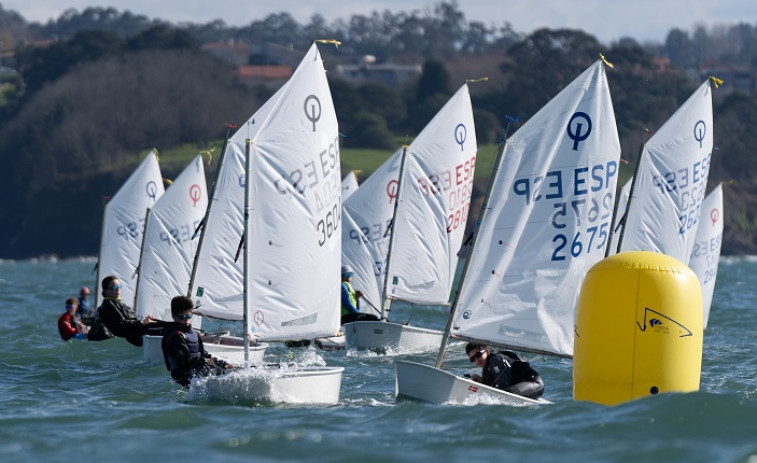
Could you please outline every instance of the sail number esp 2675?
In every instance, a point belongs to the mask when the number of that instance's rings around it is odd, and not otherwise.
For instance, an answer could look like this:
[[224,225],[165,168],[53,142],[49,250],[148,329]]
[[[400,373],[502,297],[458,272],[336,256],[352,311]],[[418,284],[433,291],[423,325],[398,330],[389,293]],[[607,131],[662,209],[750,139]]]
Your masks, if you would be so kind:
[[[551,261],[564,261],[569,253],[574,257],[578,257],[581,253],[602,252],[607,240],[614,203],[614,188],[618,167],[616,161],[610,161],[605,164],[550,171],[543,176],[516,179],[513,183],[513,190],[516,195],[522,196],[527,204],[544,202],[552,204],[552,213],[549,221],[557,233],[552,237],[553,249]],[[576,233],[565,234],[573,227]]]

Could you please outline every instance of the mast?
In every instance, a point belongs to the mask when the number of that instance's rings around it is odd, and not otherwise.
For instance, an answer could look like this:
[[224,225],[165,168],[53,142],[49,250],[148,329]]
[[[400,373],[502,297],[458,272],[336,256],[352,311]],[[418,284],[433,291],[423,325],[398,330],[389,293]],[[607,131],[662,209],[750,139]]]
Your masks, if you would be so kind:
[[94,299],[94,309],[96,313],[98,308],[99,308],[101,296],[100,290],[101,272],[100,264],[102,257],[102,243],[105,236],[105,222],[107,211],[107,207],[108,203],[106,202],[103,206],[103,216],[101,228],[101,242],[100,247],[98,253],[98,258],[95,269],[96,279],[94,289],[95,298]]
[[249,243],[248,236],[250,209],[250,187],[251,175],[250,171],[251,159],[250,148],[251,142],[249,138],[245,140],[245,191],[244,208],[243,249],[243,309],[244,337],[244,367],[249,368],[249,355],[250,341],[249,337],[250,329],[249,311],[250,305],[250,295],[248,290],[249,286],[248,282],[249,274],[249,254],[248,249]]
[[142,233],[143,238],[141,243],[140,250],[140,255],[139,262],[135,271],[135,275],[137,275],[136,286],[135,284],[133,306],[132,306],[137,314],[139,313],[137,304],[138,302],[139,276],[140,275],[141,263],[144,250],[145,240],[145,231],[146,231],[149,218],[150,218],[151,208],[147,208],[145,218],[145,224]]
[[[461,277],[450,311],[448,321],[445,328],[435,366],[438,370],[442,367],[443,361],[449,341],[452,323],[456,313],[459,299],[469,264],[478,239],[478,230],[485,217],[493,187],[494,180],[497,178],[507,141],[507,129],[504,138],[500,145],[485,197],[482,203],[480,213],[473,232],[473,236],[471,245],[471,249],[465,261]],[[514,120],[508,117],[511,122]],[[507,128],[509,128],[509,122]]]
[[222,172],[222,168],[229,139],[229,134],[230,128],[227,126],[227,132],[224,141],[220,157],[216,174],[208,200],[208,204],[205,215],[193,237],[196,236],[198,231],[200,234],[198,242],[198,246],[194,258],[191,273],[187,290],[187,296],[191,298],[192,296],[191,292],[195,280],[198,262],[202,246],[204,241],[205,233],[210,215],[213,202],[213,199],[219,178]]
[[[637,162],[635,166],[631,186],[624,216],[619,223],[623,224],[619,235],[616,252],[620,252],[625,232],[625,225],[627,217],[630,211],[630,207],[637,179],[638,179],[638,174],[642,159],[642,157],[647,140],[646,141],[646,135],[643,138],[641,146],[637,158]],[[608,247],[606,248],[605,257],[609,255],[611,239],[612,239],[612,226],[608,238]],[[614,210],[611,224],[614,224],[615,212]],[[644,133],[648,134],[648,131]]]
[[381,302],[381,320],[388,321],[388,312],[390,312],[391,302],[388,296],[388,283],[392,248],[395,236],[394,231],[398,207],[400,198],[402,181],[403,181],[408,145],[404,145],[400,165],[400,171],[398,177],[397,192],[395,197],[395,201],[391,223],[392,234],[391,232],[388,248],[383,291],[384,295]]

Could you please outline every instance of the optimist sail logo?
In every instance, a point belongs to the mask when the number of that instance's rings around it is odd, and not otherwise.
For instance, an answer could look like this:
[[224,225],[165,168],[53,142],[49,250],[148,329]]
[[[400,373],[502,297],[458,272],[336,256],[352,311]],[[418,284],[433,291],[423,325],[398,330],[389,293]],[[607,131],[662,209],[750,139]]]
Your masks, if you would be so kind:
[[578,149],[579,143],[587,139],[592,131],[592,124],[590,116],[583,112],[576,112],[571,118],[567,127],[567,134],[570,139],[573,140],[573,145],[572,150],[577,151]]
[[694,127],[694,137],[697,142],[699,142],[700,148],[702,148],[704,139],[706,134],[706,125],[703,120],[699,120]]
[[313,132],[316,132],[316,123],[320,120],[322,111],[322,107],[319,98],[315,95],[310,94],[305,100],[304,105],[304,111],[307,119],[312,122]]
[[461,151],[464,151],[464,143],[467,138],[467,130],[464,124],[461,123],[456,126],[454,135],[456,143],[461,146]]
[[146,185],[146,192],[148,197],[154,201],[156,201],[157,190],[157,186],[156,182],[152,181],[149,181]]

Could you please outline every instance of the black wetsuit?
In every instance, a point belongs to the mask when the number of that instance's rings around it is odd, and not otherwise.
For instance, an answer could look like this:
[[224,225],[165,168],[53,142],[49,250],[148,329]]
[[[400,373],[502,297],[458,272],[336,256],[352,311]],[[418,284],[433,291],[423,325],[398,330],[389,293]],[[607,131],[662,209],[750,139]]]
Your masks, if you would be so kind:
[[535,399],[540,397],[544,390],[544,384],[538,373],[531,367],[529,363],[512,351],[501,351],[499,352],[491,352],[488,356],[482,372],[482,383],[512,393]]
[[134,310],[120,301],[120,299],[110,298],[105,298],[97,311],[97,317],[113,336],[125,338],[130,343],[136,346],[143,346],[143,341],[142,336],[147,334],[156,335],[162,335],[166,322],[158,321],[146,324],[142,324],[136,317]]
[[[189,388],[192,377],[225,374],[227,363],[214,358],[204,350],[203,343],[198,333],[194,331],[190,325],[174,322],[167,325],[165,329],[163,339],[161,344],[167,369],[171,372],[172,378],[185,388]],[[206,363],[208,358],[213,358],[216,367],[212,367]]]

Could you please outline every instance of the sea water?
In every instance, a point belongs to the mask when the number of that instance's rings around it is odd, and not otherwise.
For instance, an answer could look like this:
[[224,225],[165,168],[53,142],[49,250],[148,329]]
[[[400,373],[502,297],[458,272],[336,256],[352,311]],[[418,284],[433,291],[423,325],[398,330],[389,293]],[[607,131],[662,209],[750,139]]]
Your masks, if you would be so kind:
[[[289,361],[345,367],[338,406],[273,406],[257,407],[189,400],[186,392],[173,382],[163,366],[145,366],[141,350],[121,340],[61,342],[56,325],[67,297],[75,296],[81,286],[94,287],[93,259],[0,261],[0,311],[4,325],[0,338],[0,458],[3,462],[72,461],[148,461],[259,462],[300,461],[333,462],[438,461],[482,462],[501,461],[757,461],[757,274],[757,258],[721,258],[714,300],[704,343],[700,392],[663,394],[610,407],[572,400],[571,360],[538,356],[529,357],[546,382],[546,397],[553,405],[520,408],[494,404],[438,405],[394,401],[394,360],[398,358],[433,364],[436,353],[380,355],[366,352],[332,351],[274,346],[267,353],[266,361]],[[396,321],[443,329],[448,309],[430,306],[411,313],[396,304]],[[446,368],[460,373],[474,372],[459,343],[450,349]],[[234,325],[218,325],[218,329],[240,330]]]

